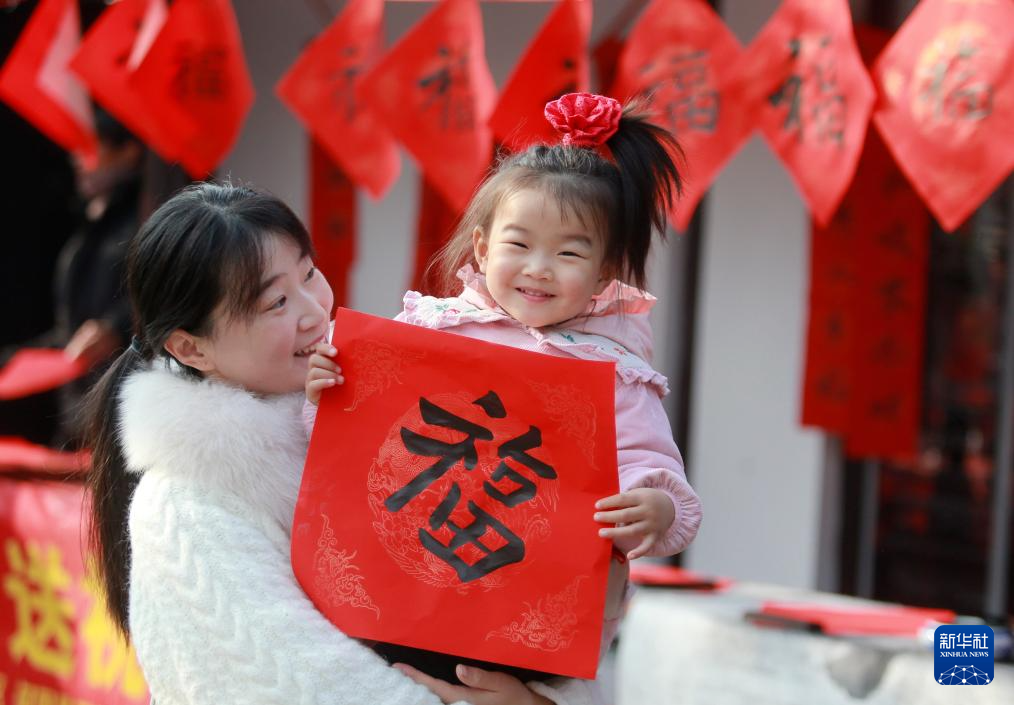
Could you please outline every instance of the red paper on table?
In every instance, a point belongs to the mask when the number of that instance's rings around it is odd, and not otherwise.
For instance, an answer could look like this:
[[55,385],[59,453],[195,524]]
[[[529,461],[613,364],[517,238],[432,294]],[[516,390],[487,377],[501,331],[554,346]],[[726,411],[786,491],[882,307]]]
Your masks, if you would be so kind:
[[670,565],[651,563],[635,562],[630,565],[630,579],[632,583],[640,585],[700,590],[723,590],[732,584],[731,580],[723,578],[711,578],[696,572],[679,567]]
[[956,615],[953,611],[942,609],[919,608],[891,605],[869,607],[835,606],[823,604],[813,604],[765,602],[759,613],[816,625],[827,635],[854,635],[915,636],[930,622],[953,623]]
[[42,704],[64,705],[98,703],[105,705],[146,705],[149,701],[146,684],[132,648],[128,647],[109,617],[94,555],[83,550],[86,543],[82,535],[88,504],[82,483],[59,481],[27,481],[0,478],[0,541],[4,547],[0,559],[0,644],[0,673],[5,692],[0,701],[13,705]]
[[378,57],[383,41],[383,0],[351,0],[334,22],[309,45],[277,85],[276,93],[301,120],[307,129],[355,184],[363,186],[375,198],[381,198],[397,178],[400,171],[400,158],[395,140],[358,97],[357,91],[367,68]]
[[995,190],[1014,167],[1014,30],[1014,2],[1003,0],[975,2],[951,0],[923,0],[913,11],[879,59],[874,74],[883,98],[873,119],[902,168],[945,230],[953,231]]
[[71,70],[79,76],[95,99],[113,116],[170,163],[177,161],[177,156],[167,134],[161,126],[161,114],[153,110],[129,82],[131,74],[141,62],[168,16],[168,8],[164,0],[122,0],[106,8],[88,32],[70,63]]
[[487,124],[495,102],[495,86],[485,59],[481,12],[476,0],[443,0],[419,22],[368,73],[361,84],[361,98],[415,157],[421,169],[441,192],[452,207],[463,211],[475,188],[489,166],[492,152],[492,133]]
[[727,161],[735,154],[752,132],[751,116],[736,103],[727,86],[734,76],[733,69],[742,52],[741,46],[712,8],[703,0],[655,0],[646,10],[630,33],[620,59],[612,94],[623,99],[635,96],[645,97],[658,123],[675,134],[687,158],[681,170],[686,179],[684,195],[677,203],[669,219],[678,230],[686,231],[696,207]]
[[567,93],[588,91],[590,87],[588,45],[592,19],[592,3],[588,0],[560,0],[528,47],[505,85],[489,124],[497,141],[516,151],[524,149],[532,144],[557,144],[560,136],[544,117],[545,104]]
[[85,472],[90,464],[90,453],[86,451],[61,451],[33,443],[19,437],[0,437],[0,471],[28,471],[55,474],[68,474]]
[[735,90],[736,102],[757,121],[771,147],[787,167],[818,223],[825,224],[829,222],[852,180],[863,145],[869,119],[875,100],[874,88],[856,46],[848,0],[785,0],[741,58]]
[[291,556],[295,574],[319,610],[348,635],[569,676],[593,678],[597,667],[611,542],[599,537],[592,517],[595,500],[617,491],[613,365],[544,355],[338,309],[332,342],[339,348],[346,384],[324,392],[314,428],[294,520]]
[[59,387],[85,374],[89,368],[82,359],[74,360],[64,354],[62,349],[22,349],[15,353],[0,371],[0,400],[16,399]]
[[317,256],[316,264],[332,288],[336,306],[348,305],[349,300],[349,281],[351,270],[355,262],[357,247],[357,207],[355,186],[317,141],[311,139],[310,220],[310,232]]
[[254,99],[254,92],[244,58],[238,25],[229,0],[174,0],[166,20],[143,60],[130,76],[130,84],[148,105],[150,111],[160,115],[170,148],[193,178],[203,178],[210,174],[232,148]]
[[419,292],[448,295],[452,292],[438,291],[439,287],[434,275],[429,269],[433,257],[452,235],[461,215],[460,211],[452,208],[441,194],[424,174],[420,178],[419,203],[417,222],[417,235],[411,289]]
[[48,138],[83,160],[86,165],[95,165],[97,157],[97,141],[94,130],[92,112],[86,89],[68,70],[68,63],[80,44],[80,20],[77,0],[41,0],[0,70],[0,97]]

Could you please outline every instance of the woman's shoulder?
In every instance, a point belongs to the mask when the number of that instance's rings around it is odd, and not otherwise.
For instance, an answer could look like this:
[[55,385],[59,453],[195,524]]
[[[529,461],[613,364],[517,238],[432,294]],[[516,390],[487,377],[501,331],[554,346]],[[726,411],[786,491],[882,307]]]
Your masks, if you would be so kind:
[[178,491],[192,486],[200,492],[233,494],[250,506],[274,516],[283,524],[290,522],[307,443],[301,420],[302,393],[262,398],[241,389],[214,381],[190,379],[165,366],[158,365],[133,374],[125,381],[121,392],[119,431],[127,467],[134,474],[163,478],[164,486]]

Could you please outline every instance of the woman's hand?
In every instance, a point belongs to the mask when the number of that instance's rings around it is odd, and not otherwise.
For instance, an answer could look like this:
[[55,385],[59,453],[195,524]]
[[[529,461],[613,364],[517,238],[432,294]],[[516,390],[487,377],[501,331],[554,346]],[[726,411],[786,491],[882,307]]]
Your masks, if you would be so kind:
[[616,524],[615,528],[604,528],[599,531],[600,536],[623,542],[638,541],[637,546],[627,553],[627,558],[631,560],[646,555],[665,534],[674,520],[675,512],[673,502],[665,492],[652,488],[637,488],[596,501],[596,510],[614,510],[596,512],[593,518],[596,522]]
[[307,400],[313,404],[318,405],[323,390],[343,383],[344,379],[341,373],[341,369],[333,359],[337,355],[338,349],[326,342],[321,342],[316,345],[316,351],[309,357],[309,365],[305,389]]
[[436,694],[445,703],[465,701],[473,705],[553,705],[552,701],[533,692],[519,679],[501,672],[487,671],[475,667],[457,666],[456,673],[464,685],[457,686],[427,675],[405,664],[394,664],[396,668],[413,680]]

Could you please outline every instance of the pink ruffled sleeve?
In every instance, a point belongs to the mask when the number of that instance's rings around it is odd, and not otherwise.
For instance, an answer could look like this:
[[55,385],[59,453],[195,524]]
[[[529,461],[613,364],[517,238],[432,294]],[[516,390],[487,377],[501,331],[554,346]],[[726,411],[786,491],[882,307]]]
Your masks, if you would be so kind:
[[[616,388],[616,423],[620,491],[643,487],[655,488],[664,491],[674,503],[675,518],[663,539],[655,545],[649,556],[671,556],[683,551],[696,537],[702,517],[700,500],[686,479],[682,457],[673,439],[670,425],[656,390],[646,384],[628,384],[620,382]],[[631,550],[634,546],[620,545],[621,550]]]

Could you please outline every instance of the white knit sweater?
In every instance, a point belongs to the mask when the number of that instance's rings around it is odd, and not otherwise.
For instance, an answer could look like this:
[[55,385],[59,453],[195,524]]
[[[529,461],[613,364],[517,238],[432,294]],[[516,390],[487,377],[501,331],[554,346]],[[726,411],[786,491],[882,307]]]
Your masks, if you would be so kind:
[[[160,366],[131,375],[121,393],[121,437],[129,469],[142,475],[131,505],[129,523],[132,557],[130,577],[130,631],[156,705],[359,705],[439,705],[439,698],[389,666],[368,648],[341,633],[316,610],[294,579],[290,564],[290,528],[307,444],[300,417],[302,394],[262,398],[217,382],[194,382]],[[593,683],[563,679],[553,684],[532,686],[561,705],[584,705],[599,700]]]

